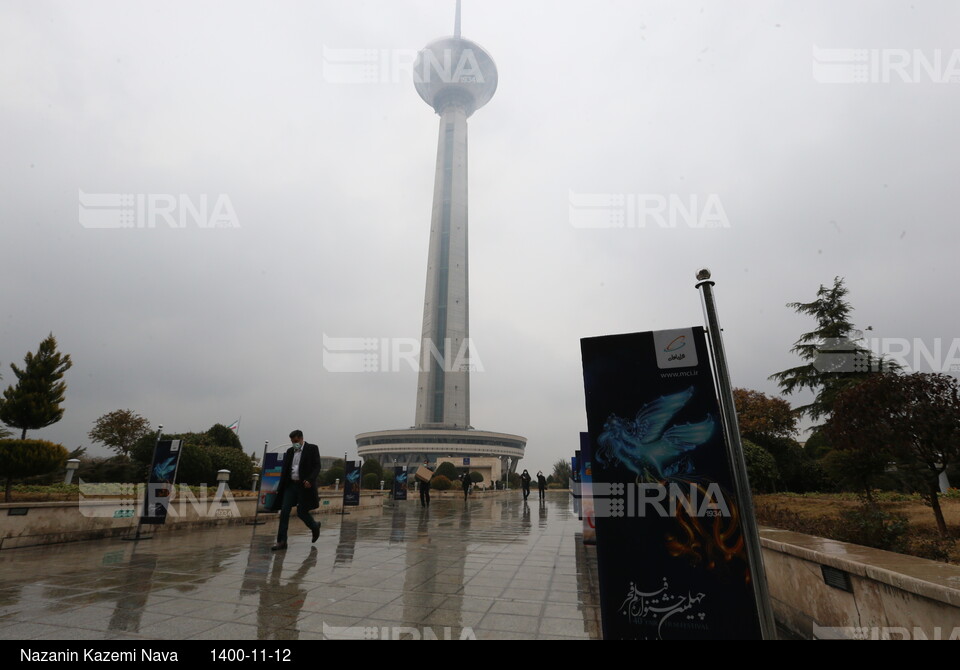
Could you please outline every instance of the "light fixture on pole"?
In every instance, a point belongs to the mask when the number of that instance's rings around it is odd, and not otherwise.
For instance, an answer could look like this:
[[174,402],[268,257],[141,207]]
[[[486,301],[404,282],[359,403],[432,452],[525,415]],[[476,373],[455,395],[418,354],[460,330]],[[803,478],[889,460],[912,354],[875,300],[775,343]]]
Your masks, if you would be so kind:
[[76,458],[66,460],[66,471],[64,480],[64,484],[68,485],[71,484],[74,474],[79,467],[80,463],[80,460]]

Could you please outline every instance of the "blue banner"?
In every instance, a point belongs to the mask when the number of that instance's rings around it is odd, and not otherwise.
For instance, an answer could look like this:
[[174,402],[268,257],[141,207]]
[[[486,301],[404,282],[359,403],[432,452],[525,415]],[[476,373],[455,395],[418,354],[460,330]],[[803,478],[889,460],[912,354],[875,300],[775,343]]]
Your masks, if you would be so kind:
[[408,476],[406,467],[402,466],[396,466],[394,469],[394,475],[393,498],[396,501],[403,501],[407,500],[408,484]]
[[182,440],[161,440],[156,445],[153,456],[144,503],[143,513],[140,520],[140,524],[160,525],[164,524],[170,502],[175,491],[175,482],[181,450]]
[[345,468],[343,498],[343,506],[360,506],[361,471],[359,462],[351,461],[345,461]]
[[574,497],[574,512],[581,521],[582,519],[582,501],[580,495],[580,457],[581,451],[577,450],[571,460],[571,478],[572,482],[571,486],[576,493]]
[[258,504],[260,512],[269,512],[273,510],[273,505],[279,485],[282,469],[283,457],[288,445],[279,450],[271,451],[265,450],[263,459]]
[[761,639],[761,631],[741,527],[741,518],[727,454],[713,376],[702,327],[592,338],[581,340],[589,435],[593,450],[591,462],[603,639]]

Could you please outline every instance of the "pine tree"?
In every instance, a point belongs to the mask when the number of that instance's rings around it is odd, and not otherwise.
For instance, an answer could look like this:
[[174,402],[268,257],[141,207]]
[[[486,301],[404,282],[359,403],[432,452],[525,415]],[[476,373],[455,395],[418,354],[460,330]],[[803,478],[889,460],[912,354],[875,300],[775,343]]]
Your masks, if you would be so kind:
[[10,365],[18,380],[16,386],[12,385],[5,390],[0,405],[0,420],[9,426],[22,429],[21,439],[26,439],[27,430],[35,430],[54,424],[62,418],[64,411],[60,405],[64,400],[66,385],[62,380],[65,372],[73,365],[69,355],[63,355],[58,352],[56,340],[52,334],[41,342],[36,354],[28,352],[24,359],[24,368],[20,369],[14,364]]
[[788,394],[806,389],[816,393],[814,400],[809,404],[793,408],[797,415],[806,414],[815,421],[830,415],[834,400],[840,391],[864,379],[872,372],[882,370],[896,370],[900,367],[878,357],[860,344],[862,337],[851,321],[852,305],[845,299],[848,293],[842,277],[836,277],[831,288],[821,285],[817,293],[817,299],[809,303],[794,302],[787,305],[798,313],[813,316],[817,322],[817,329],[803,334],[790,351],[799,356],[806,364],[773,374],[769,378],[777,382],[782,392]]

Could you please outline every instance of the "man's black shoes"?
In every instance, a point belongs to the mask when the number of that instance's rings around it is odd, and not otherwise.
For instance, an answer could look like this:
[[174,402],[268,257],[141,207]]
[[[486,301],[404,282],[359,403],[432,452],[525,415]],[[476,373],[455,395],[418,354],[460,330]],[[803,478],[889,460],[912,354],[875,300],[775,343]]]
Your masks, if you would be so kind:
[[316,526],[312,531],[312,542],[315,543],[319,537],[320,533],[320,521],[319,523],[318,521]]
[[287,544],[278,542],[279,543],[277,543],[271,547],[271,551],[276,551],[283,550],[287,549]]

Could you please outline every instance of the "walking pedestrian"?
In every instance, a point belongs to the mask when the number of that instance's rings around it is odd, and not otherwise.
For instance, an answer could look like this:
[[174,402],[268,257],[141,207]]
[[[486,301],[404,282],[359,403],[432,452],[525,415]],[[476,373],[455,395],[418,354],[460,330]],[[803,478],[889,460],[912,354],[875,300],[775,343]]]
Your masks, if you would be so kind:
[[312,543],[317,541],[320,531],[320,524],[309,512],[319,507],[319,499],[317,485],[321,462],[317,445],[304,442],[302,430],[294,430],[290,434],[292,445],[285,453],[282,465],[280,480],[271,511],[280,511],[280,519],[276,543],[271,549],[275,551],[286,549],[289,518],[293,507],[297,506],[297,515],[312,532]]

